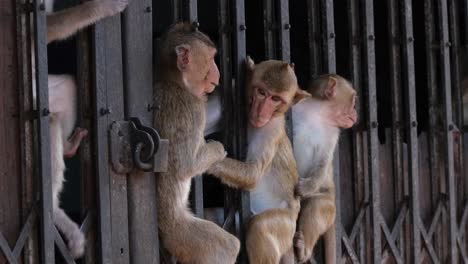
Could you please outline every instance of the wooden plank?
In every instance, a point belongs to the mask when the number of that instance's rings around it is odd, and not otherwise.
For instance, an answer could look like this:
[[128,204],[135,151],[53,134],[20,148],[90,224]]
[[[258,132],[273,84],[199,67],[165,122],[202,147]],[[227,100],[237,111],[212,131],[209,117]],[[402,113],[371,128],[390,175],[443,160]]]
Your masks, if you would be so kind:
[[[138,0],[132,2],[126,10],[123,18],[124,52],[125,106],[125,118],[138,117],[144,126],[152,126],[153,117],[151,108],[153,96],[153,78],[152,49],[153,45],[152,36],[152,0]],[[156,199],[156,186],[154,173],[138,171],[128,174],[128,204],[130,255],[131,263],[159,263],[159,250],[157,216]]]

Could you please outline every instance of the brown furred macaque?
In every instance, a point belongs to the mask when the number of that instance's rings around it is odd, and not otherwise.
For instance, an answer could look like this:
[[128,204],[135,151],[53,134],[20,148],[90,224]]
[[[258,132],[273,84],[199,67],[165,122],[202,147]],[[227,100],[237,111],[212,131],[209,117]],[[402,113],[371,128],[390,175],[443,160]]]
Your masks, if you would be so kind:
[[[351,83],[339,75],[333,74],[321,75],[310,84],[307,90],[313,96],[302,101],[293,107],[293,126],[294,154],[296,158],[300,179],[296,191],[301,197],[301,208],[295,240],[296,255],[299,263],[303,263],[310,259],[315,245],[319,237],[327,231],[334,223],[336,209],[335,204],[335,187],[333,177],[333,155],[338,141],[341,128],[351,128],[357,120],[357,113],[355,109],[356,93]],[[333,247],[330,252],[336,251]]]
[[[55,75],[49,74],[48,79],[50,123],[51,165],[52,192],[53,202],[53,213],[54,223],[67,240],[68,246],[72,257],[77,258],[81,257],[84,253],[85,247],[85,237],[76,223],[71,220],[60,206],[59,195],[63,187],[65,166],[64,157],[71,157],[75,155],[82,139],[87,136],[88,130],[81,128],[74,129],[76,118],[76,84],[73,77],[65,74],[61,75]],[[53,41],[64,39],[74,34],[79,30],[84,28],[96,22],[101,19],[118,13],[125,8],[128,2],[127,0],[93,0],[58,12],[47,14],[47,44]],[[45,1],[49,6],[46,7],[47,10],[52,10],[53,1]],[[33,94],[35,98],[35,73],[33,75]],[[32,62],[33,73],[35,70],[35,61],[33,58]],[[32,52],[34,55],[34,48]]]
[[188,23],[177,23],[171,27],[161,40],[160,44],[155,87],[155,104],[159,106],[154,115],[154,125],[162,137],[169,139],[168,166],[168,171],[156,176],[157,187],[158,223],[163,246],[182,263],[214,264],[219,263],[235,263],[240,245],[239,240],[212,222],[197,218],[192,213],[187,207],[189,192],[192,178],[206,171],[212,164],[225,158],[226,153],[222,144],[216,141],[204,142],[206,93],[211,93],[218,84],[219,78],[219,71],[214,61],[214,57],[217,51],[215,46],[207,36]]
[[220,178],[222,182],[234,187],[250,190],[250,205],[253,216],[248,225],[246,239],[247,252],[250,263],[294,263],[293,239],[296,228],[296,223],[300,207],[300,202],[293,192],[298,181],[298,174],[291,144],[285,130],[285,112],[294,104],[303,98],[311,95],[299,88],[293,66],[286,62],[271,60],[256,64],[248,57],[246,61],[247,66],[246,91],[248,103],[248,148],[246,161],[243,162],[228,158],[215,164],[208,172]]

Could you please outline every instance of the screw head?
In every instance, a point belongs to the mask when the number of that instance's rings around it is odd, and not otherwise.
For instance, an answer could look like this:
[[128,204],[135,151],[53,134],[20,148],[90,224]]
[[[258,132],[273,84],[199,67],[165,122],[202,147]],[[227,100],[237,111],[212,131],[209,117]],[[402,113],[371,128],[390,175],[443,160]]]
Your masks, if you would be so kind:
[[242,25],[239,26],[239,28],[241,31],[245,31],[246,30],[246,26],[242,24]]

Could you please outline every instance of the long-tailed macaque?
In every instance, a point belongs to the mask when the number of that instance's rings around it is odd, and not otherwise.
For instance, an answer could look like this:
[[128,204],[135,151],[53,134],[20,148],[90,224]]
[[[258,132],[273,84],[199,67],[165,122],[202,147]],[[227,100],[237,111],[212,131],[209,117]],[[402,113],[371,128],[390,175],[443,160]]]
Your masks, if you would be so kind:
[[300,176],[300,181],[296,191],[301,197],[301,209],[298,224],[298,230],[295,239],[296,256],[299,262],[303,263],[311,258],[314,247],[320,235],[324,234],[334,223],[336,209],[335,204],[335,187],[333,177],[333,155],[339,136],[340,128],[351,128],[357,120],[357,114],[355,107],[356,93],[350,82],[336,74],[321,75],[312,82],[307,91],[313,95],[293,107],[293,129],[294,151]]
[[240,245],[238,239],[212,222],[194,217],[187,207],[188,197],[192,178],[208,169],[212,164],[225,158],[226,153],[222,144],[216,141],[204,142],[206,94],[212,92],[218,84],[220,75],[214,59],[217,50],[210,38],[189,24],[179,23],[172,26],[162,38],[160,44],[155,89],[155,104],[159,106],[154,115],[154,125],[162,137],[169,139],[168,168],[167,172],[161,173],[157,176],[158,223],[163,246],[182,263],[214,264],[219,263],[235,263]]
[[270,60],[255,65],[251,59],[247,57],[247,79],[246,83],[248,106],[248,149],[246,161],[242,162],[228,158],[213,165],[207,172],[220,178],[222,182],[234,187],[242,188],[251,190],[251,210],[254,215],[249,224],[246,237],[246,243],[249,261],[251,263],[281,263],[294,263],[293,240],[296,228],[296,222],[300,207],[299,199],[295,197],[294,191],[298,180],[298,173],[290,142],[285,131],[285,113],[289,107],[310,94],[299,89],[293,67],[286,62]]
[[[72,76],[68,75],[48,75],[49,102],[50,120],[52,191],[53,199],[53,210],[54,222],[57,227],[66,238],[68,242],[68,247],[72,256],[76,258],[83,256],[85,245],[85,236],[80,230],[77,224],[72,221],[59,206],[59,195],[63,187],[64,174],[65,168],[64,157],[71,157],[76,153],[81,141],[88,134],[86,129],[78,128],[72,133],[76,118],[76,85]],[[121,12],[127,5],[127,0],[93,0],[68,9],[47,15],[47,44],[53,41],[62,40],[74,34],[79,30],[84,28],[96,22],[101,19]],[[35,91],[35,82],[33,79],[33,91]],[[53,2],[47,0],[47,4],[51,5]],[[52,7],[46,7],[47,10],[52,10]]]

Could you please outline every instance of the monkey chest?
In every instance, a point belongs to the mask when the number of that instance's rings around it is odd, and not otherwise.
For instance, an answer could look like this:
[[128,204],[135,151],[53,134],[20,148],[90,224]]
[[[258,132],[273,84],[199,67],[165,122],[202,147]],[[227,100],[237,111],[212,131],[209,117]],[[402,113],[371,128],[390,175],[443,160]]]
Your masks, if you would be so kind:
[[274,173],[270,170],[258,183],[255,189],[251,193],[250,198],[250,202],[251,210],[254,215],[259,214],[267,210],[277,208],[285,208],[288,206],[287,197],[287,193],[283,184],[279,181],[280,177]]

